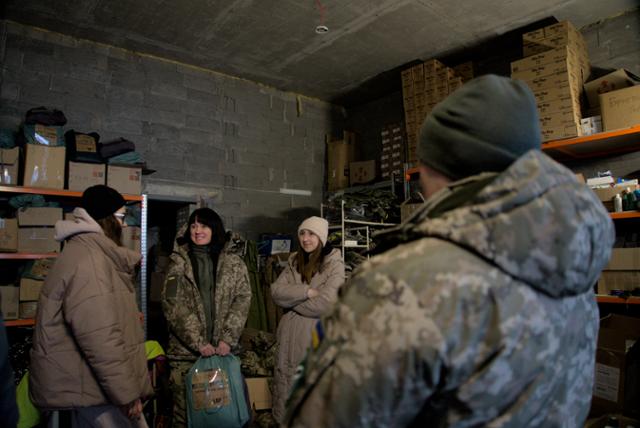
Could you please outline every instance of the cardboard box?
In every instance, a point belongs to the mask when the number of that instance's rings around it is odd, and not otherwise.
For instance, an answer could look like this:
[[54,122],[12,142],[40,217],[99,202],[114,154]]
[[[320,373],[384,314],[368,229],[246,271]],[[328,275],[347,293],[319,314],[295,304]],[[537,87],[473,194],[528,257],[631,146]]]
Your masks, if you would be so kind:
[[534,55],[518,60],[511,62],[511,73],[534,68],[560,61],[566,61],[568,57],[577,60],[578,54],[572,49],[567,46],[551,49],[542,53]]
[[37,313],[38,301],[26,301],[24,302],[19,302],[19,318],[24,319],[35,318]]
[[600,105],[599,95],[621,89],[640,84],[640,78],[624,69],[618,69],[618,70],[584,84],[584,89],[589,106],[593,108]]
[[594,134],[602,132],[602,122],[601,117],[599,114],[598,116],[594,116],[586,118],[581,118],[581,125],[582,131],[585,136]]
[[55,226],[55,223],[63,219],[63,212],[62,208],[52,207],[30,207],[26,208],[20,208],[17,212],[18,225],[21,227],[30,226]]
[[610,260],[608,264],[605,268],[605,270],[640,270],[640,248],[613,248]]
[[369,160],[367,161],[355,162],[351,162],[349,166],[350,174],[350,185],[358,184],[362,184],[370,182],[376,178],[376,160]]
[[597,284],[597,290],[598,294],[610,295],[613,290],[625,290],[630,291],[636,288],[640,282],[640,271],[634,270],[610,270],[602,272]]
[[596,356],[596,363],[595,378],[591,413],[597,415],[613,412],[621,412],[628,416],[637,417],[640,413],[640,363],[640,318],[627,317],[613,314],[601,319]]
[[87,188],[96,185],[104,185],[106,181],[106,164],[83,163],[70,161],[68,163],[68,184],[67,189],[82,192]]
[[37,301],[39,298],[41,289],[44,283],[44,281],[24,277],[20,279],[19,294],[19,301]]
[[327,142],[327,157],[328,163],[327,167],[328,181],[328,190],[331,191],[338,190],[349,186],[349,165],[355,155],[355,145],[344,139],[340,140]]
[[252,409],[257,410],[270,409],[272,406],[272,399],[271,392],[269,388],[269,382],[271,378],[261,377],[263,378],[246,378],[245,380],[247,385],[250,403]]
[[602,116],[603,129],[606,131],[630,127],[640,124],[640,85],[630,87],[606,93],[600,95],[600,101]]
[[17,147],[10,149],[0,149],[0,184],[5,185],[18,185],[19,159],[20,149]]
[[568,123],[568,124],[551,127],[544,128],[541,130],[542,136],[542,141],[544,142],[561,139],[570,138],[582,135],[581,129],[579,125],[574,123]]
[[554,128],[562,126],[570,125],[579,126],[581,118],[580,115],[580,111],[576,112],[573,108],[568,108],[570,109],[558,110],[550,114],[542,115],[539,116],[540,123],[543,128]]
[[18,229],[18,252],[37,253],[59,252],[60,248],[60,244],[54,239],[55,231],[53,227],[27,227]]
[[580,78],[574,72],[559,72],[554,74],[533,79],[525,82],[531,89],[535,93],[541,90],[548,89],[553,89],[560,90],[564,88],[570,89],[576,93],[580,91],[582,86]]
[[128,226],[122,228],[122,245],[125,247],[135,251],[139,253],[141,252],[141,228],[136,226]]
[[0,219],[0,252],[16,252],[18,249],[18,228],[17,219]]
[[65,167],[65,147],[46,146],[31,144],[26,144],[25,149],[26,153],[25,158],[25,166],[23,178],[24,186],[31,187],[36,187],[62,189],[64,188]]
[[2,313],[4,320],[11,320],[19,318],[19,288],[14,286],[0,286],[0,309]]
[[108,165],[107,172],[107,185],[117,190],[122,194],[135,195],[140,195],[142,187],[141,181],[142,171],[141,167],[120,166],[112,165]]

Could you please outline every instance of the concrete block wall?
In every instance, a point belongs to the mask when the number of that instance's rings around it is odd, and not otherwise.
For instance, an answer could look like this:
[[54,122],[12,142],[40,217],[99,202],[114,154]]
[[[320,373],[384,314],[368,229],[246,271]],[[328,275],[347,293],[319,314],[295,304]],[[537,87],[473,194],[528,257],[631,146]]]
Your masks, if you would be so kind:
[[[0,108],[0,127],[17,130],[28,108],[42,105],[63,110],[68,120],[65,129],[100,133],[102,142],[121,136],[135,142],[137,149],[156,173],[144,178],[154,189],[163,188],[170,194],[172,186],[182,189],[196,189],[194,193],[218,194],[209,202],[222,216],[227,227],[255,238],[260,232],[293,232],[304,216],[319,213],[324,178],[325,134],[342,129],[341,116],[331,104],[274,89],[260,84],[158,58],[6,21],[2,25]],[[281,188],[311,190],[311,196],[292,196],[279,193]]]

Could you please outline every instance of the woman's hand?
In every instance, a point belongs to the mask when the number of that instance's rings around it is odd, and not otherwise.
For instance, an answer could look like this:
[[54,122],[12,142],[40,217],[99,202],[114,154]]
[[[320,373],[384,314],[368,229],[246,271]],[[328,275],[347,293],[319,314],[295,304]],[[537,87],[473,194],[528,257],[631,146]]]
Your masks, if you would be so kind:
[[216,354],[216,348],[214,348],[211,344],[207,343],[207,344],[200,347],[199,350],[200,354],[205,357],[208,357]]
[[219,340],[218,346],[216,349],[216,353],[219,355],[224,356],[229,354],[231,349],[229,345],[225,342],[221,340],[220,342]]
[[316,289],[312,288],[309,288],[307,291],[307,298],[311,298],[316,297],[320,294],[319,293]]

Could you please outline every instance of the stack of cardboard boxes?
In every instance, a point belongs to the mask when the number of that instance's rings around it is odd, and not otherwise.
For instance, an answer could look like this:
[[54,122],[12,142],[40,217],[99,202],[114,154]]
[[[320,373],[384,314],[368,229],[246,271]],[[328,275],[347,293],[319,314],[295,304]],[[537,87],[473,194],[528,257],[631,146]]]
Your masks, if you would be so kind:
[[382,152],[380,160],[381,177],[386,180],[399,177],[402,178],[404,169],[403,166],[405,160],[406,142],[401,122],[384,126],[381,132],[382,148]]
[[436,104],[443,100],[451,93],[463,85],[463,80],[455,71],[436,59],[433,59],[405,70],[401,73],[403,93],[403,99],[407,139],[407,162],[416,162],[417,139],[421,124]]
[[585,41],[579,31],[570,22],[564,21],[523,35],[523,50],[525,58],[511,63],[511,78],[524,80],[534,93],[538,105],[543,141],[573,137],[582,135],[581,120],[581,98],[583,83],[589,78],[590,68]]

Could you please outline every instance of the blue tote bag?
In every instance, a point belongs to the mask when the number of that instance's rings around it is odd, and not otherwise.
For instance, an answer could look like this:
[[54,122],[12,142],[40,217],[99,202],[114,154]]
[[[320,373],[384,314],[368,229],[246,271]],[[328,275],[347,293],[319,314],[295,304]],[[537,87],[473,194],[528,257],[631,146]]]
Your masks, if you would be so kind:
[[232,355],[222,356],[202,357],[198,359],[189,372],[186,379],[186,387],[188,428],[201,428],[214,426],[224,428],[242,428],[249,420],[250,416],[244,392],[244,383],[240,367],[240,361],[238,357]]

